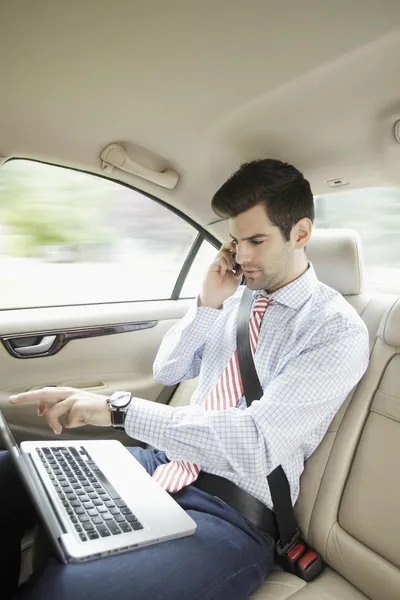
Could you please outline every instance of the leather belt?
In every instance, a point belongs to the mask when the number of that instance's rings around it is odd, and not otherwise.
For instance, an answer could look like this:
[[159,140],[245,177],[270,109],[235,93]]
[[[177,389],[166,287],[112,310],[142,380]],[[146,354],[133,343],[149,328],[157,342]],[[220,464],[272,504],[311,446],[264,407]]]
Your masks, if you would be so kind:
[[196,481],[192,484],[203,491],[219,498],[235,510],[257,528],[271,536],[276,540],[278,536],[277,526],[274,512],[256,498],[240,488],[232,482],[222,477],[202,472],[201,472]]

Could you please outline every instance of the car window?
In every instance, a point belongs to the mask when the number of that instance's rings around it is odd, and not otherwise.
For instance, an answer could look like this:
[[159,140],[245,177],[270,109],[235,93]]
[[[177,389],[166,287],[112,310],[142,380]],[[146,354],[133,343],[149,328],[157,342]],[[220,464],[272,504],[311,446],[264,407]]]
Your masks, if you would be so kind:
[[[25,160],[10,160],[0,169],[0,309],[42,306],[163,299],[170,298],[182,266],[199,232],[194,227],[165,206],[130,188],[103,178],[63,168]],[[185,287],[185,295],[195,295],[198,291],[192,283],[201,282],[211,243],[203,241],[200,253],[190,272],[190,282]]]
[[325,228],[350,228],[358,231],[362,239],[366,269],[366,286],[372,291],[376,291],[392,293],[400,293],[400,190],[384,188],[366,188],[322,196],[315,197],[316,213],[315,226]]
[[218,253],[218,249],[205,240],[204,240],[195,259],[186,279],[181,292],[181,297],[190,298],[196,296],[200,293],[202,284],[208,269]]

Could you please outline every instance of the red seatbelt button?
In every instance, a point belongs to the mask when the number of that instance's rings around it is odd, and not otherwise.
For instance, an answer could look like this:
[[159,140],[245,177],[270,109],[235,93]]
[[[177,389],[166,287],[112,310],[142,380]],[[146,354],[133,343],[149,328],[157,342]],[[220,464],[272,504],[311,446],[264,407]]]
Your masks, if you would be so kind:
[[297,561],[305,551],[305,545],[302,543],[298,543],[288,552],[287,556],[290,561]]
[[313,550],[307,550],[296,563],[296,571],[298,576],[307,582],[311,581],[321,573],[323,569],[323,562],[320,555]]
[[308,551],[301,558],[298,562],[299,567],[304,570],[308,569],[313,562],[318,559],[318,556],[316,552],[312,551]]

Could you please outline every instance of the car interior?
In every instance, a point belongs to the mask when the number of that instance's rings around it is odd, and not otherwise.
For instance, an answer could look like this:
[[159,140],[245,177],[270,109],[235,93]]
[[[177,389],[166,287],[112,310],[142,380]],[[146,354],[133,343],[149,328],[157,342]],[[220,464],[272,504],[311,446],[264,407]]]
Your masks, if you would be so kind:
[[[277,567],[251,600],[398,600],[400,596],[400,244],[400,2],[396,0],[238,0],[102,1],[3,0],[0,7],[0,293],[0,405],[18,441],[57,439],[32,404],[9,406],[9,395],[46,386],[70,386],[105,394],[124,389],[139,397],[176,406],[188,404],[197,382],[191,379],[167,388],[153,379],[152,365],[162,338],[195,301],[207,265],[229,236],[229,224],[211,212],[212,193],[243,163],[258,158],[276,158],[296,165],[310,182],[316,201],[317,222],[306,252],[320,280],[342,294],[364,320],[370,335],[370,362],[366,373],[339,410],[320,446],[305,465],[295,511],[303,536],[325,561],[323,573],[309,583]],[[26,189],[31,185],[28,170],[38,168],[34,196],[27,199],[47,206],[57,203],[41,172],[54,170],[107,185],[104,202],[117,204],[116,187],[128,203],[138,198],[140,210],[129,215],[143,249],[138,263],[136,245],[122,264],[71,256],[71,243],[60,237],[38,245],[47,255],[11,255],[6,240],[19,242],[15,227],[27,226],[14,216],[12,205],[24,207]],[[43,563],[48,550],[40,528],[27,532],[22,545],[22,582]],[[90,427],[62,431],[62,439],[114,438],[129,446],[140,443],[113,429]],[[336,222],[318,221],[319,198],[340,214]],[[351,219],[350,199],[361,190],[375,197],[374,210],[361,198]],[[385,212],[384,189],[394,195],[392,213]],[[11,177],[12,170],[27,163],[26,176]],[[112,241],[101,237],[104,253]],[[382,277],[371,281],[378,264]],[[36,232],[47,213],[39,213]],[[13,201],[5,199],[13,184]],[[118,223],[128,222],[122,210]],[[84,219],[91,220],[89,203]],[[387,259],[375,262],[378,252]],[[75,239],[74,253],[82,250]],[[183,225],[172,225],[172,216]]]

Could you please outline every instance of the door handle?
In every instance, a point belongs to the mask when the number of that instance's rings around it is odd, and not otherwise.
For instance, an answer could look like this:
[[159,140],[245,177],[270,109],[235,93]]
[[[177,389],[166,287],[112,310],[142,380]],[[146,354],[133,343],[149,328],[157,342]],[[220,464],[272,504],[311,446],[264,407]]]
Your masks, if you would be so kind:
[[30,356],[45,353],[50,349],[56,339],[56,335],[50,335],[48,336],[43,336],[39,343],[32,345],[15,347],[13,348],[14,352],[23,356]]

